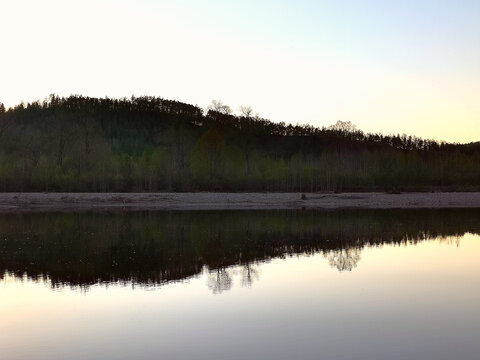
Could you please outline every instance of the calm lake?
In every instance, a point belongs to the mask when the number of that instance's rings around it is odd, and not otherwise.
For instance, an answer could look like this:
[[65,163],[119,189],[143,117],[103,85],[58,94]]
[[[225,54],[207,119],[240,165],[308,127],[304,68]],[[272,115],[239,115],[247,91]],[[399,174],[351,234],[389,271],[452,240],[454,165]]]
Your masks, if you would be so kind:
[[0,360],[168,359],[433,359],[478,360],[480,356],[480,209],[450,209],[443,210],[247,211],[30,213],[0,215]]

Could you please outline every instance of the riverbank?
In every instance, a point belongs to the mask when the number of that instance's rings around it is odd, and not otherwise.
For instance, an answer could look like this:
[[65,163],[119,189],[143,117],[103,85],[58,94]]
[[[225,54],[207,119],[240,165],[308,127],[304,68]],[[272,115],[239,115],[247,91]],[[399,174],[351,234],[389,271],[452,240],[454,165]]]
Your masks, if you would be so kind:
[[306,193],[304,197],[299,193],[218,193],[201,192],[197,193],[0,193],[0,212],[62,211],[91,210],[235,210],[250,210],[299,209],[333,209],[362,208],[369,209],[422,208],[480,208],[480,192],[417,193],[402,193],[398,194],[376,193]]

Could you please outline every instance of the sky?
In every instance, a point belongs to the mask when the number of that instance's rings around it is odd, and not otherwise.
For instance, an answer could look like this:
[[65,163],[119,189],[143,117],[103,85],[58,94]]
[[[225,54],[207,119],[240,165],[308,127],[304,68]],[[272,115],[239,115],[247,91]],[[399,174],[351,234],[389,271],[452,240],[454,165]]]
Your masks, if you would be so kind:
[[242,105],[251,105],[258,114],[273,121],[328,126],[339,120],[350,121],[365,132],[397,133],[462,143],[480,140],[480,0],[404,0],[400,1],[374,0],[297,1],[157,0],[82,0],[0,0],[1,17],[0,26],[0,101],[8,106],[44,98],[53,93],[65,96],[72,94],[100,97],[158,96],[207,107],[213,99],[221,100],[235,111]]

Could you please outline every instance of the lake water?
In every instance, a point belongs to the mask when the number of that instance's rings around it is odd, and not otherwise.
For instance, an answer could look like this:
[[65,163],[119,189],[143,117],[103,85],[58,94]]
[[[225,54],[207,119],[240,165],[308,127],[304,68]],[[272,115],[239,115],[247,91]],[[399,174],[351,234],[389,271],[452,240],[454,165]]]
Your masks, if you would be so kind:
[[480,210],[471,210],[280,211],[64,213],[0,214],[0,305],[0,360],[106,359],[434,359],[480,359]]

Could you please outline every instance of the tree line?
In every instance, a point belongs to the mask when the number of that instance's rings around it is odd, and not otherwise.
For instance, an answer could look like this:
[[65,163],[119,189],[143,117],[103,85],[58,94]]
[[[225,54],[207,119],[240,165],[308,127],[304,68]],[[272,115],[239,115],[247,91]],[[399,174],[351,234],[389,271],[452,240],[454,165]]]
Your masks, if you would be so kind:
[[340,122],[327,128],[271,122],[258,116],[250,107],[242,107],[240,115],[233,115],[229,107],[216,100],[209,109],[204,110],[197,106],[155,97],[136,97],[117,99],[84,97],[76,95],[65,97],[53,95],[41,102],[23,103],[7,109],[0,103],[0,191],[85,191],[100,192],[123,191],[303,191],[385,191],[476,190],[480,189],[480,144],[453,144],[404,135],[365,134],[348,122]]

